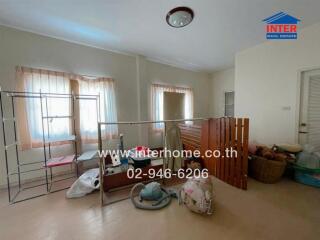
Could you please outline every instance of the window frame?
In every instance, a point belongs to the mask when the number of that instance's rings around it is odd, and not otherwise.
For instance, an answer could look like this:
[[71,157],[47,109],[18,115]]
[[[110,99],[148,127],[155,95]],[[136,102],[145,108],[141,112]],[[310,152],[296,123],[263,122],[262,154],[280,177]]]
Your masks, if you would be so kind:
[[[163,111],[162,111],[155,109],[156,106],[162,106],[163,108],[163,100],[162,98],[162,103],[158,102],[157,98],[154,94],[160,94],[166,92],[171,92],[184,93],[186,98],[190,99],[187,101],[185,100],[184,118],[187,119],[191,119],[193,118],[194,110],[194,96],[193,89],[188,87],[183,87],[179,86],[169,85],[153,83],[152,85],[151,83],[151,119],[154,121],[159,121],[163,120],[163,115]],[[156,124],[152,124],[152,129],[155,131],[163,131],[164,125],[163,127],[163,123],[154,123]],[[192,120],[185,123],[188,124],[193,124]],[[158,91],[163,91],[160,93],[155,93]],[[158,116],[161,115],[161,112],[162,112],[162,116]]]
[[[227,117],[234,117],[234,109],[235,91],[225,91],[224,94],[224,116]],[[229,103],[228,100],[228,96],[226,95],[231,94],[232,98],[232,103]],[[228,110],[230,111],[231,109],[232,114],[230,114],[229,115]],[[232,108],[230,109],[227,108]]]

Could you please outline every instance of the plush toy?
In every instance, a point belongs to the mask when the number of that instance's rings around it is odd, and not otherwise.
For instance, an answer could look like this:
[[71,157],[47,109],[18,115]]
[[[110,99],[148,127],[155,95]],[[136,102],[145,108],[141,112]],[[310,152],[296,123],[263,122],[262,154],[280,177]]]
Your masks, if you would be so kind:
[[282,153],[275,153],[274,156],[274,160],[279,161],[285,161],[289,158],[288,157],[286,154]]
[[275,157],[275,155],[274,151],[271,151],[273,150],[269,148],[264,146],[258,146],[257,149],[256,155],[269,159],[274,159]]
[[256,155],[270,160],[281,161],[286,161],[288,159],[288,155],[282,152],[277,151],[277,147],[276,149],[274,145],[272,148],[269,148],[265,146],[260,146],[256,148],[258,149],[257,150]]
[[182,203],[193,212],[204,214],[209,214],[209,215],[213,213],[213,187],[211,178],[194,178],[196,177],[189,179],[182,187],[180,191],[180,195],[179,200],[180,204]]
[[254,144],[249,144],[248,146],[248,150],[249,154],[254,155],[256,154],[257,150],[257,146]]

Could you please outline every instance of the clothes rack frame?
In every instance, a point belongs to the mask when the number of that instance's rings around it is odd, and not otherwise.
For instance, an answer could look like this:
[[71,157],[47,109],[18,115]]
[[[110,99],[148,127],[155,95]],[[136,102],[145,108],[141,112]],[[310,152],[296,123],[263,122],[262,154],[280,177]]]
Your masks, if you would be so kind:
[[[56,190],[52,190],[53,183],[64,181],[68,179],[74,178],[79,176],[78,157],[78,149],[77,145],[80,138],[77,132],[75,110],[76,101],[87,100],[95,101],[97,117],[97,120],[100,121],[100,95],[84,94],[71,94],[39,92],[5,91],[0,88],[0,100],[1,120],[6,174],[8,197],[9,203],[12,204],[36,198],[51,193],[67,189],[65,188],[61,188]],[[39,99],[40,103],[42,139],[43,159],[44,160],[27,162],[22,162],[20,158],[19,147],[18,149],[19,143],[17,127],[15,103],[15,98],[32,99]],[[74,156],[70,162],[58,165],[50,165],[49,162],[52,157],[51,148],[53,142],[73,142]],[[50,139],[50,121],[58,118],[71,120],[72,125],[71,129],[73,133],[72,138],[60,139]],[[48,99],[65,99],[71,103],[71,115],[59,116],[50,115],[48,107]],[[70,174],[60,174],[59,177],[67,175],[68,176],[57,180],[53,180],[53,175],[52,168],[66,165],[71,165],[71,171],[74,164],[76,168],[76,172],[75,176],[70,176]],[[39,180],[28,180],[27,184],[23,183],[22,174],[41,171],[45,174],[41,178],[42,183],[40,184],[31,185],[32,183],[41,181]],[[26,190],[40,187],[45,185],[45,190],[40,193],[33,193],[29,196],[17,200],[17,197]],[[14,143],[8,143],[7,133],[8,134],[7,126],[8,122],[13,123],[13,133]],[[12,165],[13,161],[9,161],[9,151],[14,147],[14,154],[16,159],[13,173],[12,171],[11,173],[10,162]],[[11,117],[5,117],[5,112],[7,107],[11,108]],[[14,175],[16,178],[16,182],[10,181]],[[7,104],[3,103],[5,98],[9,98]],[[12,195],[12,189],[17,188],[16,192]],[[27,167],[30,169],[24,170],[23,168]],[[12,183],[16,185],[13,188]],[[27,185],[27,187],[22,186]]]
[[[166,135],[167,123],[173,123],[190,122],[203,121],[210,120],[207,118],[195,118],[191,119],[178,119],[170,120],[148,121],[134,121],[128,122],[124,121],[114,122],[98,122],[98,148],[101,154],[102,150],[102,126],[109,125],[133,125],[150,124],[163,123],[164,125],[163,144],[166,145],[166,140],[165,142]],[[101,207],[105,206],[105,202],[104,197],[105,199],[103,186],[104,184],[104,177],[106,170],[106,166],[104,157],[100,154],[99,161],[99,169],[100,189],[99,187],[100,193],[100,201]],[[125,197],[118,200],[113,201],[109,203],[108,204],[116,203],[120,201],[126,200],[130,197]],[[164,170],[168,167],[167,164],[167,159],[164,159],[163,166],[163,170]],[[123,189],[124,188],[119,188],[119,190]],[[163,181],[164,183],[164,179],[160,179]]]

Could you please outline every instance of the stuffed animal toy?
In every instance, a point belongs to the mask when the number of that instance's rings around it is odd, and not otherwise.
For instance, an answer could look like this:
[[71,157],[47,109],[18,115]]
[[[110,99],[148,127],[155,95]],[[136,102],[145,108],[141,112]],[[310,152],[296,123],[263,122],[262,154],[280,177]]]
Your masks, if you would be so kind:
[[263,146],[259,146],[257,149],[256,155],[270,160],[281,161],[286,161],[288,159],[288,155],[284,153],[276,151],[275,152],[276,148],[275,147],[271,148],[270,148]]
[[256,155],[257,150],[257,146],[254,144],[249,144],[248,149],[249,154],[254,155]]
[[257,150],[256,155],[269,159],[273,159],[275,158],[274,151],[271,151],[273,150],[269,148],[264,146],[261,146],[257,147]]
[[282,153],[275,153],[274,156],[274,160],[279,161],[285,161],[289,158],[288,157],[286,154]]

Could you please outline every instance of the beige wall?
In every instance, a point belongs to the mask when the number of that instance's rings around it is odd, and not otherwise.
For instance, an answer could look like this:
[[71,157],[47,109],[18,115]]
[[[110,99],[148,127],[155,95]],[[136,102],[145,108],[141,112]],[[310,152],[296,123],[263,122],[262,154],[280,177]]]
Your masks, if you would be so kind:
[[[210,87],[209,75],[205,73],[201,73],[189,71],[162,64],[149,61],[144,62],[142,57],[141,61],[145,67],[141,74],[141,92],[140,90],[141,98],[141,102],[145,103],[147,107],[142,108],[142,119],[150,119],[151,117],[150,111],[151,107],[151,100],[150,91],[152,83],[168,84],[173,85],[188,87],[192,88],[194,93],[194,117],[206,117],[210,116],[209,111],[209,100],[210,92],[209,85]],[[149,138],[149,144],[153,147],[159,146],[162,142],[162,138],[161,134],[155,134],[153,133],[148,136],[144,135],[143,139]],[[145,128],[142,132],[146,133]]]
[[317,24],[299,31],[298,40],[284,41],[269,41],[238,53],[235,60],[235,112],[237,116],[245,116],[250,118],[250,140],[268,144],[287,142],[292,143],[297,141],[297,130],[299,106],[299,97],[300,79],[299,72],[306,69],[320,68],[320,24]]
[[[209,84],[209,75],[205,73],[201,73],[189,71],[157,63],[148,61],[147,64],[146,78],[148,82],[147,83],[149,90],[151,86],[151,83],[160,83],[181,86],[189,87],[193,89],[194,95],[194,117],[208,117],[209,97],[208,99],[210,93],[208,88]],[[145,93],[150,93],[150,90],[148,91],[144,90]]]
[[234,91],[234,87],[235,75],[234,68],[229,68],[231,69],[228,69],[216,72],[211,76],[211,83],[210,92],[211,96],[209,105],[210,111],[211,116],[216,117],[220,117],[224,116],[225,92],[232,91]]
[[[139,56],[128,56],[88,47],[38,35],[8,28],[0,26],[0,84],[3,89],[10,90],[15,89],[15,68],[17,65],[61,71],[86,75],[101,76],[105,76],[114,78],[116,82],[116,95],[119,121],[133,121],[150,119],[149,108],[150,110],[149,97],[150,86],[152,82],[164,83],[192,87],[195,94],[195,117],[207,116],[208,112],[208,91],[209,80],[207,74],[193,72],[161,64],[148,61],[143,57]],[[138,143],[141,139],[148,142],[147,134],[141,133],[138,128],[128,127],[122,127],[119,131],[125,133],[125,139],[127,146],[132,146]],[[26,151],[22,154],[22,158],[26,161],[41,159],[43,154],[40,149],[39,150]],[[5,184],[4,163],[4,154],[3,149],[1,146],[0,155],[0,185]],[[67,149],[56,149],[57,152],[67,151]],[[10,156],[10,162],[15,161],[14,157]],[[2,145],[2,137],[1,135],[0,144]]]

